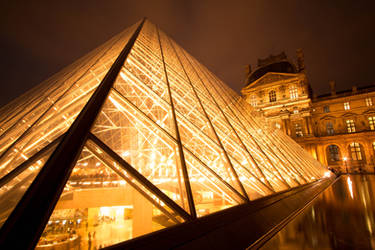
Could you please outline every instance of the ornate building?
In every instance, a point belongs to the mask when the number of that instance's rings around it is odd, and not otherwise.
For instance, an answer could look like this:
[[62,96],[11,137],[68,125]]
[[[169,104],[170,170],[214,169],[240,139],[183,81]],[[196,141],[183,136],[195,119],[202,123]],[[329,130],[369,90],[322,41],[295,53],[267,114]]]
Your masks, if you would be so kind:
[[271,126],[281,129],[295,140],[306,150],[322,163],[342,171],[374,171],[375,165],[375,132],[375,89],[374,85],[359,88],[355,86],[350,90],[336,92],[334,81],[329,81],[331,92],[320,96],[313,95],[305,71],[303,54],[301,50],[297,50],[297,58],[296,62],[289,60],[284,52],[276,56],[272,55],[265,59],[258,59],[258,66],[253,72],[248,65],[246,80],[246,85],[241,91],[244,98],[262,115],[267,119]]

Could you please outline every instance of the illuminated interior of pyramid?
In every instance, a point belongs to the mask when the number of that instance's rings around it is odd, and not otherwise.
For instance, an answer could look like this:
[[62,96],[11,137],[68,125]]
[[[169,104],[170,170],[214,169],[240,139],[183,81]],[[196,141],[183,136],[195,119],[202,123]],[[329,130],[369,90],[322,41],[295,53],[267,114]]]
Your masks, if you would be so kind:
[[328,170],[279,129],[271,129],[240,96],[177,44],[155,25],[146,20],[127,29],[101,46],[1,109],[0,114],[0,221],[3,225],[47,161],[96,90],[137,27],[142,27],[123,64],[101,109],[86,135],[87,139],[81,151],[76,153],[77,159],[39,240],[37,247],[59,246],[63,249],[92,246],[99,247],[108,246],[247,202],[329,176]]

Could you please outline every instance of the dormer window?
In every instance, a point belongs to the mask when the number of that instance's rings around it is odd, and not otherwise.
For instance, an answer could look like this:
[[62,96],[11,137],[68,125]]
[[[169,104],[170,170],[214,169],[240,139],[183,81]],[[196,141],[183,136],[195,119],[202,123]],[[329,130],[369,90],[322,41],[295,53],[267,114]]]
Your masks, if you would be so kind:
[[276,102],[276,91],[273,90],[269,92],[269,101],[272,102]]

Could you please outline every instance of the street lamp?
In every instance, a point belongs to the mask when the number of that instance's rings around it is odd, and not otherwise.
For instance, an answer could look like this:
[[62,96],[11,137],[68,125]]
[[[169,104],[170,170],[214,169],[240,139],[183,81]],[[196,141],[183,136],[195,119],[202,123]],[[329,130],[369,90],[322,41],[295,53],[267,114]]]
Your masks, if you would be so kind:
[[343,157],[344,165],[345,163],[346,173],[348,173],[347,161],[347,157]]

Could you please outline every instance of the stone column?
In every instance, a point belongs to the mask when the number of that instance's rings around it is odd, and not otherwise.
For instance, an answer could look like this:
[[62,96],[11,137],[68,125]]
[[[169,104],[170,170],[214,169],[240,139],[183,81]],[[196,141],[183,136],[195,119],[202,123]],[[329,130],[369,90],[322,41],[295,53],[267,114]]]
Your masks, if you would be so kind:
[[310,136],[312,133],[311,127],[312,129],[311,122],[311,117],[309,116],[307,117],[305,117],[305,121],[307,130],[307,132]]
[[322,145],[318,145],[316,146],[317,150],[317,157],[318,161],[325,165],[329,165],[328,164],[324,148]]
[[309,131],[308,123],[306,118],[308,117],[304,117],[303,120],[303,124],[302,122],[303,126],[303,130],[304,136],[308,136],[310,134]]
[[283,119],[285,129],[285,133],[290,136],[291,136],[290,120],[291,119]]
[[311,155],[312,155],[314,159],[318,160],[317,151],[317,145],[315,144],[310,144],[311,150]]
[[363,164],[368,165],[368,164],[372,164],[371,162],[372,156],[372,152],[373,152],[371,143],[367,141],[366,140],[363,144],[364,154],[364,159]]

